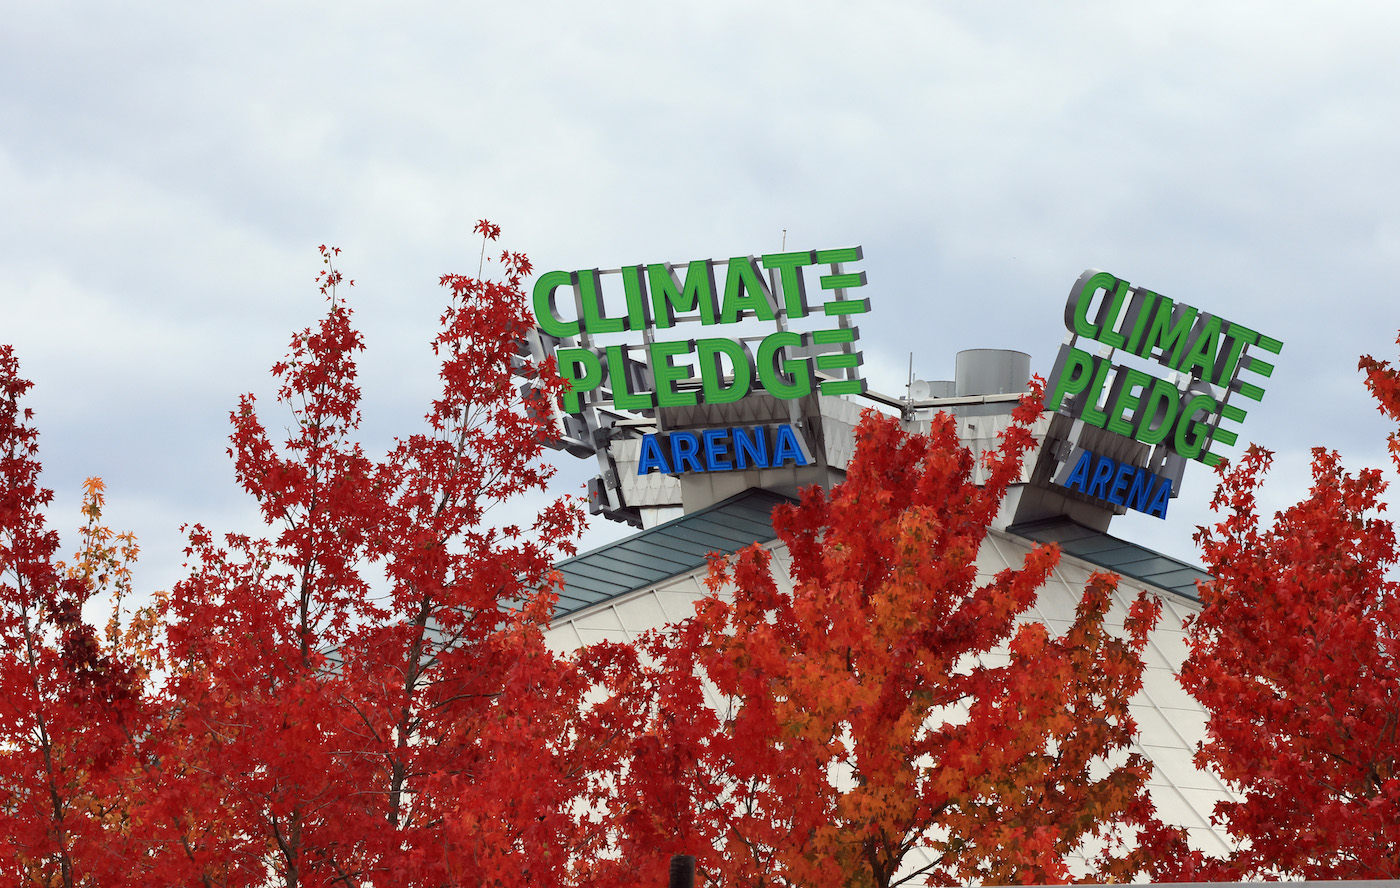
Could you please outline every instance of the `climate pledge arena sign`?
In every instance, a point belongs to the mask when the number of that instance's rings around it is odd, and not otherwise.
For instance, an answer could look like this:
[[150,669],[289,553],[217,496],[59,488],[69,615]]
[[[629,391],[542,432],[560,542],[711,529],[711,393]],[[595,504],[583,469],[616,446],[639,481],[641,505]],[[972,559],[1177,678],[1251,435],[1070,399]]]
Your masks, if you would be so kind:
[[[626,414],[655,420],[665,409],[736,403],[760,390],[779,400],[866,392],[853,317],[870,311],[869,299],[851,298],[848,291],[866,286],[866,274],[848,267],[864,257],[858,247],[627,266],[610,270],[551,271],[538,278],[533,290],[533,306],[541,334],[540,352],[556,354],[560,374],[570,385],[562,404],[581,452]],[[1218,464],[1213,445],[1234,445],[1248,403],[1260,401],[1274,365],[1260,354],[1278,355],[1283,343],[1260,332],[1097,270],[1088,270],[1075,283],[1064,309],[1067,337],[1046,385],[1045,408],[1067,419],[1069,432],[1049,442],[1042,460],[1052,463],[1048,483],[1101,503],[1164,517],[1189,460]],[[728,471],[808,464],[812,455],[790,422],[761,426],[647,431],[643,436],[637,474]],[[746,320],[773,324],[762,336],[737,335]],[[604,278],[612,283],[611,299],[604,300]]]
[[[1069,450],[1052,483],[1105,502],[1164,518],[1187,459],[1215,466],[1222,458],[1211,450],[1212,444],[1233,445],[1238,435],[1224,424],[1240,424],[1248,414],[1240,400],[1259,402],[1275,366],[1257,353],[1280,354],[1283,343],[1243,325],[1200,310],[1101,271],[1089,270],[1079,277],[1067,301],[1064,318],[1068,333],[1046,387],[1045,408],[1077,421]],[[1089,438],[1108,443],[1112,437],[1083,434],[1083,425],[1147,446],[1147,458],[1140,462],[1116,459],[1083,443]],[[1081,347],[1082,339],[1098,344],[1097,354]]]
[[[866,382],[858,375],[863,356],[853,348],[859,334],[850,317],[869,311],[869,299],[850,299],[848,291],[866,285],[866,273],[846,267],[864,257],[860,247],[735,257],[725,261],[698,259],[681,266],[665,263],[626,266],[606,273],[596,269],[547,272],[535,282],[532,305],[540,328],[550,338],[561,376],[569,383],[562,408],[590,432],[599,424],[592,412],[600,405],[652,417],[657,409],[736,403],[759,389],[782,401],[813,395],[863,394]],[[808,464],[810,456],[790,422],[772,426],[655,432],[643,435],[638,474],[726,471]],[[772,323],[777,328],[763,336],[734,336],[739,324],[752,320]],[[603,293],[604,274],[621,283],[612,303],[622,310],[610,316]],[[678,325],[698,322],[703,337],[677,338]],[[790,328],[795,323],[808,328],[804,333]],[[807,290],[814,278],[816,298]],[[723,266],[722,286],[715,267]]]

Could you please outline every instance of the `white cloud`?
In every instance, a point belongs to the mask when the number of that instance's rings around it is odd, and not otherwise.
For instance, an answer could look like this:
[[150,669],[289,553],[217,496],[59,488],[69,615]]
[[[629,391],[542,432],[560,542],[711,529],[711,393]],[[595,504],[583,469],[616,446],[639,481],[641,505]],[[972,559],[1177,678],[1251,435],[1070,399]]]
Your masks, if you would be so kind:
[[[241,390],[270,395],[266,369],[321,308],[312,284],[319,242],[340,245],[370,350],[363,358],[367,436],[376,445],[415,428],[434,385],[426,344],[442,302],[437,275],[475,269],[477,217],[504,225],[504,245],[529,252],[541,268],[572,268],[750,253],[778,246],[865,245],[873,310],[860,324],[868,366],[881,379],[903,380],[910,350],[922,378],[950,377],[954,351],[978,346],[1023,349],[1045,373],[1060,339],[1060,305],[1080,270],[1093,265],[1264,330],[1286,342],[1268,398],[1252,412],[1243,436],[1295,454],[1317,441],[1375,454],[1388,425],[1375,414],[1354,370],[1357,354],[1394,355],[1400,261],[1396,223],[1399,63],[1390,44],[1400,10],[1389,4],[1235,3],[1207,6],[881,3],[647,4],[245,4],[223,7],[151,2],[122,6],[57,2],[10,9],[0,40],[0,186],[0,340],[15,342],[36,389],[50,482],[71,500],[84,473],[123,474],[110,496],[142,503],[143,536],[174,539],[177,521],[230,513],[238,499],[222,456],[226,413]],[[1204,508],[1209,479],[1190,477],[1176,514]],[[1306,463],[1275,470],[1275,484],[1301,494]],[[1190,528],[1172,518],[1162,532],[1188,553]]]

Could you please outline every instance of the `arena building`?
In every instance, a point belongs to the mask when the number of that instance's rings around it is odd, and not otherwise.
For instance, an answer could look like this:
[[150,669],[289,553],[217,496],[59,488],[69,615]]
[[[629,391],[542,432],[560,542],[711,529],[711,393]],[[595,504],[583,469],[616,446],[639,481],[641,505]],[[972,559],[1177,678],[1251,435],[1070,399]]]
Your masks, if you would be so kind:
[[[543,275],[534,289],[539,326],[526,359],[554,355],[573,389],[557,419],[561,447],[600,466],[588,489],[593,512],[637,527],[634,535],[558,564],[564,582],[549,640],[560,651],[603,640],[627,642],[642,632],[685,618],[704,594],[708,552],[730,553],[756,542],[772,550],[775,565],[789,565],[772,525],[771,510],[809,484],[837,485],[853,453],[853,427],[867,406],[899,416],[907,429],[920,430],[938,410],[954,416],[959,440],[977,456],[996,444],[1030,380],[1030,358],[1024,353],[981,349],[958,353],[951,381],[911,381],[902,397],[870,391],[860,376],[859,336],[851,320],[872,307],[850,294],[866,284],[859,247]],[[1121,576],[1109,623],[1120,623],[1140,589],[1159,597],[1164,611],[1145,653],[1144,687],[1132,702],[1141,751],[1155,766],[1149,791],[1164,822],[1187,827],[1193,845],[1215,856],[1228,854],[1231,840],[1209,822],[1213,805],[1232,796],[1216,776],[1194,767],[1192,753],[1205,737],[1205,711],[1176,681],[1186,653],[1183,620],[1199,609],[1195,583],[1207,576],[1201,569],[1110,534],[1111,519],[1133,509],[1165,519],[1188,459],[1213,464],[1212,444],[1235,442],[1226,424],[1244,420],[1240,399],[1259,401],[1272,366],[1259,355],[1280,353],[1280,342],[1093,269],[1075,281],[1065,308],[1066,339],[1046,383],[1046,408],[1034,428],[1037,443],[977,556],[979,581],[1020,564],[1035,543],[1059,543],[1063,556],[1028,617],[1059,633],[1068,628],[1090,573],[1107,569]],[[706,333],[753,334],[682,338],[687,323]],[[610,305],[604,281],[616,282]],[[824,301],[808,299],[809,283]]]

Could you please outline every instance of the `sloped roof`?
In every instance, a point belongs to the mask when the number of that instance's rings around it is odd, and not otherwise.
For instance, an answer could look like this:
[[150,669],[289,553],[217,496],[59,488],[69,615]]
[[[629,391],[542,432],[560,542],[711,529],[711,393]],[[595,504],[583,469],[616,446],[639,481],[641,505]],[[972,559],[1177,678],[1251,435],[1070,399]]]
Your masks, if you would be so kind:
[[[556,619],[705,565],[709,553],[730,554],[754,542],[765,543],[777,538],[770,519],[773,507],[792,499],[772,492],[754,488],[726,500],[557,564],[564,581],[554,613]],[[1199,567],[1061,517],[1014,525],[1006,529],[1008,533],[1041,543],[1057,542],[1066,554],[1194,601],[1198,600],[1196,582],[1211,579],[1211,575]]]
[[1136,579],[1146,584],[1182,595],[1194,601],[1199,600],[1195,582],[1209,580],[1213,577],[1201,568],[1099,531],[1092,530],[1065,518],[1053,518],[1010,526],[1006,532],[1042,543],[1057,542],[1064,552],[1124,576]]
[[776,538],[770,515],[775,505],[793,500],[765,490],[750,489],[731,498],[557,564],[556,569],[563,575],[563,584],[554,613],[555,619],[703,566],[710,552],[729,554],[755,542],[764,543]]

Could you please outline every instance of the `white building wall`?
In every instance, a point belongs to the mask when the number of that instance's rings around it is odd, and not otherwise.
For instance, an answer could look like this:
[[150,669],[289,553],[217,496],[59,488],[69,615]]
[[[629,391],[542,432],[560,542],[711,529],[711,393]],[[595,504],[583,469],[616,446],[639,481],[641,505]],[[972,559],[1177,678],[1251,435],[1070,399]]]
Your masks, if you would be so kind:
[[[1124,577],[1114,597],[1107,624],[1120,629],[1133,599],[1144,587],[1163,601],[1162,617],[1144,653],[1146,664],[1144,686],[1129,707],[1140,729],[1138,750],[1154,763],[1154,775],[1149,784],[1151,797],[1165,823],[1187,827],[1192,845],[1214,856],[1224,855],[1231,849],[1227,834],[1210,826],[1210,815],[1215,803],[1232,797],[1215,775],[1197,770],[1191,758],[1198,744],[1205,739],[1206,716],[1200,705],[1182,689],[1175,678],[1186,655],[1184,620],[1200,606],[1183,596]],[[559,653],[602,640],[629,642],[642,632],[691,616],[696,602],[706,595],[704,566],[558,619],[546,637]],[[1044,623],[1056,635],[1070,628],[1082,592],[1095,566],[1065,554],[1027,617]],[[1019,567],[1033,543],[1005,532],[992,530],[978,555],[978,580],[985,583],[1006,567]],[[776,565],[783,568],[778,582],[786,582],[787,551],[780,542],[769,543]]]

